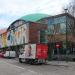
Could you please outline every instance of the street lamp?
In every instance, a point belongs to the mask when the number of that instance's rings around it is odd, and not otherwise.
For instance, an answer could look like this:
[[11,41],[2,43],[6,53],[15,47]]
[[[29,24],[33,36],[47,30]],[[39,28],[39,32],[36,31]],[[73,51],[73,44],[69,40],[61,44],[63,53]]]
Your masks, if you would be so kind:
[[68,11],[68,9],[66,8],[64,10],[66,14]]

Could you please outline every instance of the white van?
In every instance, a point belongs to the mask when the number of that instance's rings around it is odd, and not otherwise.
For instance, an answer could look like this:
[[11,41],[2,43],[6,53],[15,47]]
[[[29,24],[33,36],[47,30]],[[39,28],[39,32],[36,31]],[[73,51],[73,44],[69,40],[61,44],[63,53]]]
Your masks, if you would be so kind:
[[6,51],[4,55],[4,57],[9,58],[15,58],[16,56],[16,52],[14,51]]

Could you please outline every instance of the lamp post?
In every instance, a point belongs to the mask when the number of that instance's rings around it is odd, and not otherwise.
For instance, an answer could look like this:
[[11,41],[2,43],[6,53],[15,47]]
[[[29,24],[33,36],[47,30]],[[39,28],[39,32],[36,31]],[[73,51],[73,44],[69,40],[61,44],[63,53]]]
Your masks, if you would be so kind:
[[[68,58],[68,54],[67,47],[68,42],[67,38],[68,40],[67,35],[67,14],[66,16],[66,61],[68,59],[67,56]],[[68,11],[68,9],[67,8],[63,9],[65,10],[65,15]]]
[[68,11],[68,9],[66,8],[64,10],[66,14]]

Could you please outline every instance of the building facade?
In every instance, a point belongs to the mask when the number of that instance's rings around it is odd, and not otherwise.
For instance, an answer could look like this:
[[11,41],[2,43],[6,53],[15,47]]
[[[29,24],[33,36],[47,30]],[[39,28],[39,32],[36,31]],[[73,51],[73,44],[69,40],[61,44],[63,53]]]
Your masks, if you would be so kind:
[[24,47],[22,46],[30,42],[31,43],[44,43],[48,44],[48,60],[58,59],[63,60],[67,59],[67,57],[71,59],[73,59],[71,58],[75,59],[75,18],[69,14],[67,13],[62,13],[64,14],[55,15],[57,16],[52,16],[41,14],[36,14],[22,17],[19,19],[15,21],[10,25],[5,33],[0,34],[0,48],[9,48],[9,46],[12,50],[16,50],[17,53]]
[[[52,55],[52,59],[58,59],[56,58],[60,57],[60,59],[65,59],[67,55],[69,58],[75,58],[75,18],[69,14],[67,13],[63,13],[65,14],[62,14],[54,16],[49,17],[42,20],[41,21],[46,23],[48,26],[48,30],[46,32],[47,37],[47,41],[49,48],[49,53],[48,51],[49,57],[49,59]],[[61,47],[57,48],[57,46],[58,45]]]
[[[17,54],[18,54],[21,49],[22,51],[23,45],[24,45],[30,42],[31,43],[43,43],[45,40],[44,34],[41,33],[45,33],[44,32],[47,27],[47,25],[41,23],[37,23],[37,21],[43,18],[48,17],[48,15],[44,14],[32,14],[30,15],[24,16],[15,21],[11,23],[9,27],[7,29],[5,33],[1,33],[0,36],[0,49],[5,50],[9,50],[7,49],[11,50],[15,50]],[[43,39],[43,41],[40,40]]]

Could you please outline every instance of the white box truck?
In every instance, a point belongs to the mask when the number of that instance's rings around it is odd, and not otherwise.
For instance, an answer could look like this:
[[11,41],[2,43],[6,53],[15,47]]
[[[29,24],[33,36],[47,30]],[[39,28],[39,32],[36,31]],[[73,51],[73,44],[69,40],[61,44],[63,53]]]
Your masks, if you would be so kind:
[[45,63],[47,58],[48,46],[45,44],[29,44],[25,45],[23,54],[20,54],[19,57],[19,61],[20,63],[25,62],[30,64],[34,64]]

